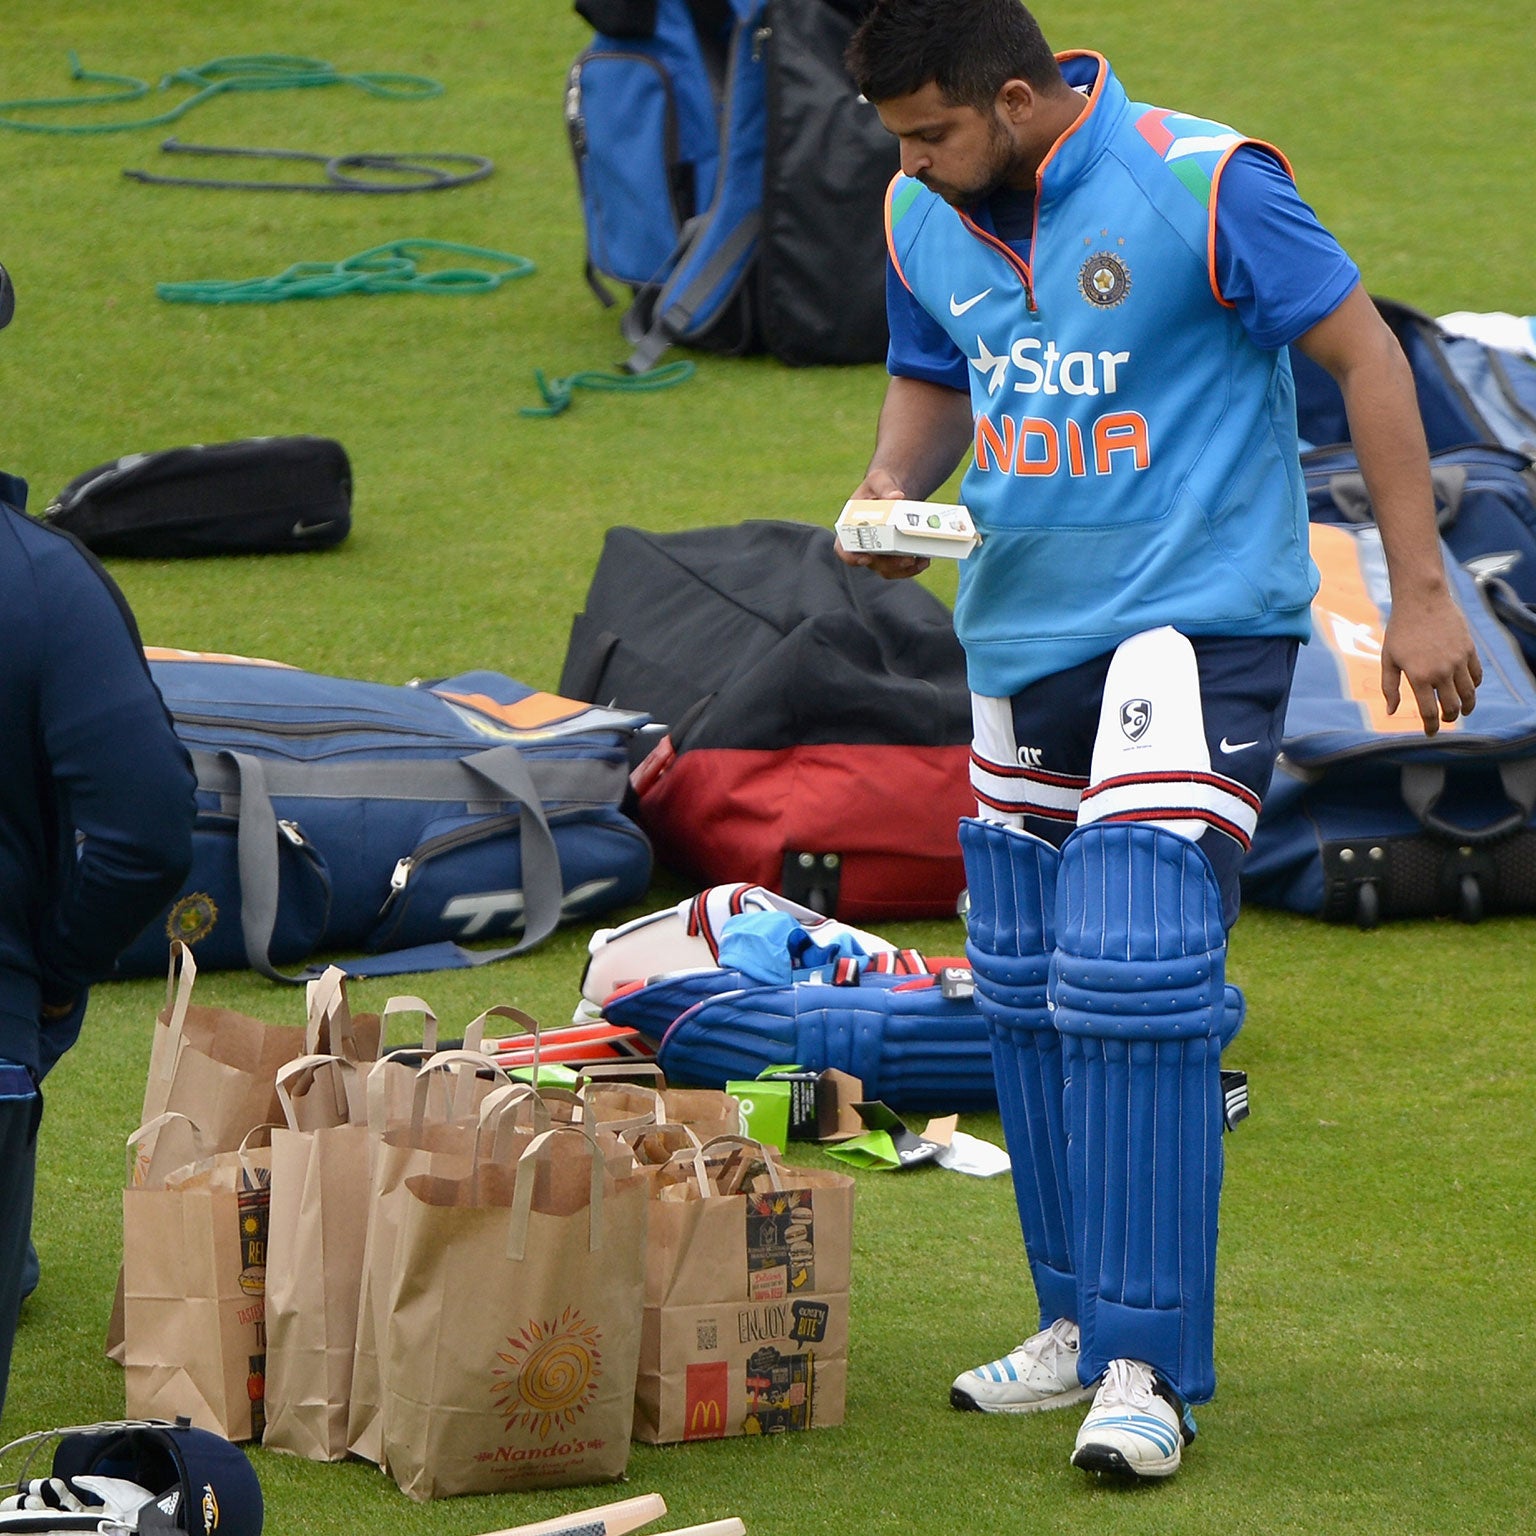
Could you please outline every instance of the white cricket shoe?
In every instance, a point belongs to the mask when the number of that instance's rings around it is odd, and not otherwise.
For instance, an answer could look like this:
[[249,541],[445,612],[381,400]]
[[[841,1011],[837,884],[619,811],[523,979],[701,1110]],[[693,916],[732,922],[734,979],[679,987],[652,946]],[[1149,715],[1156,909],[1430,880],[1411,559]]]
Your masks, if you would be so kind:
[[1109,1364],[1076,1440],[1071,1464],[1089,1471],[1144,1478],[1166,1478],[1179,1469],[1183,1444],[1194,1440],[1194,1418],[1148,1366],[1138,1361],[1117,1358]]
[[1087,1400],[1094,1389],[1082,1386],[1078,1380],[1079,1330],[1076,1323],[1061,1318],[1001,1358],[962,1373],[953,1383],[950,1394],[951,1405],[959,1409],[1004,1413],[1020,1413],[1054,1410]]

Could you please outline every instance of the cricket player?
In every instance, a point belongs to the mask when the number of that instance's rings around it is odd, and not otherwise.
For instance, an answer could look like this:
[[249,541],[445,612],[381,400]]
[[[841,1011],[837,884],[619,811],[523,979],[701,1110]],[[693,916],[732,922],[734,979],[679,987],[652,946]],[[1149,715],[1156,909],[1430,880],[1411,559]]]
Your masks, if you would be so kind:
[[[1212,1397],[1217,1207],[1222,1178],[1220,1050],[1241,1023],[1241,996],[1225,982],[1226,933],[1238,913],[1239,874],[1276,756],[1293,667],[1315,589],[1287,347],[1294,343],[1338,381],[1385,549],[1392,594],[1380,678],[1391,711],[1407,688],[1427,735],[1473,708],[1482,668],[1441,562],[1424,437],[1409,368],[1349,258],[1301,200],[1282,152],[1213,121],[1131,100],[1107,61],[1092,51],[1055,55],[1019,0],[878,0],[848,49],[852,77],[901,146],[901,170],[888,191],[890,378],[860,498],[928,498],[967,457],[962,493],[983,540],[961,571],[955,618],[974,698],[972,777],[979,813],[959,828],[970,893],[967,946],[988,1028],[1025,1246],[1040,1307],[1039,1330],[1003,1357],[959,1375],[950,1394],[959,1407],[1021,1414],[1092,1400],[1071,1459],[1088,1471],[1154,1480],[1174,1474],[1195,1431],[1190,1407]],[[892,579],[917,574],[922,557],[839,553]]]

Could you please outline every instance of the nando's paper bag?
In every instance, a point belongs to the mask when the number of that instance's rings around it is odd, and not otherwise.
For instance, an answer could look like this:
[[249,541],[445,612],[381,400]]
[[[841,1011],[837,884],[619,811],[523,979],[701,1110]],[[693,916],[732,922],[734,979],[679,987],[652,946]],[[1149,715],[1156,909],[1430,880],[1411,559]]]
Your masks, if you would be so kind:
[[[382,1380],[388,1365],[381,1350],[387,1321],[388,1286],[404,1196],[404,1179],[413,1173],[465,1174],[473,1165],[481,1107],[501,1088],[511,1086],[505,1073],[477,1049],[436,1052],[420,1066],[405,1066],[388,1052],[370,1067],[366,1080],[369,1179],[365,1236],[347,1419],[347,1449],[353,1456],[382,1463]],[[402,1095],[403,1082],[409,1083],[409,1097]]]
[[622,1477],[629,1455],[643,1294],[647,1206],[646,1181],[620,1143],[608,1133],[568,1124],[543,1132],[524,1144],[515,1161],[481,1163],[467,1179],[418,1174],[407,1178],[408,1202],[396,1248],[388,1314],[383,1420],[384,1461],[402,1490],[415,1499],[604,1482]]
[[658,1443],[826,1427],[841,1423],[845,1410],[854,1181],[843,1173],[785,1167],[766,1149],[738,1138],[720,1138],[696,1152],[680,1152],[665,1176],[654,1179],[648,1243],[646,1302],[636,1394],[635,1440]]
[[127,1417],[173,1419],[179,1415],[234,1442],[259,1440],[262,1436],[266,1339],[264,1302],[270,1166],[268,1148],[250,1145],[232,1152],[220,1153],[169,1174],[160,1188],[130,1185],[124,1192],[124,1352]]

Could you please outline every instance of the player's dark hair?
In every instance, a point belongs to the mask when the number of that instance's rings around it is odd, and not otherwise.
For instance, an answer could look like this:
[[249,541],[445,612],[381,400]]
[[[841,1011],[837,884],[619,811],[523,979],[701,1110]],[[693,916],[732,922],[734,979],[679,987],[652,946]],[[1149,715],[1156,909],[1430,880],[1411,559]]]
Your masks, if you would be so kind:
[[1063,83],[1059,66],[1033,15],[1017,0],[878,0],[851,40],[844,59],[855,85],[873,103],[912,94],[933,81],[950,104],[986,111],[1007,79],[1021,78],[1046,91]]

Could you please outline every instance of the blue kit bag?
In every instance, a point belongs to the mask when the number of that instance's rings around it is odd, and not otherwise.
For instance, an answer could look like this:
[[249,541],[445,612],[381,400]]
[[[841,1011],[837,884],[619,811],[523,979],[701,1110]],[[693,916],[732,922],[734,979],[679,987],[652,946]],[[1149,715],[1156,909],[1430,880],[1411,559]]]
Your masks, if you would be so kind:
[[1245,900],[1368,927],[1392,917],[1452,915],[1474,922],[1486,912],[1536,911],[1536,684],[1513,638],[1485,598],[1482,584],[1446,551],[1446,568],[1474,634],[1485,672],[1475,711],[1426,738],[1407,687],[1397,714],[1387,717],[1379,688],[1381,636],[1390,604],[1379,534],[1370,524],[1313,522],[1310,547],[1324,579],[1313,604],[1314,639],[1300,651],[1279,757],[1242,877]]
[[575,8],[596,33],[568,71],[564,103],[587,240],[586,280],[605,306],[616,302],[610,284],[629,291],[622,332],[632,349],[627,370],[643,374],[674,344],[734,354],[767,349],[789,364],[870,362],[883,359],[887,345],[881,200],[898,163],[897,147],[847,77],[841,55],[869,0],[576,0]]
[[[1429,315],[1399,302],[1373,295],[1373,302],[1401,345],[1412,372],[1419,409],[1431,453],[1476,444],[1494,444],[1521,454],[1528,461],[1536,456],[1536,360],[1470,337],[1453,335]],[[1297,397],[1299,431],[1305,443],[1317,447],[1343,444],[1349,435],[1342,393],[1327,371],[1293,346],[1289,352]]]
[[[648,716],[557,698],[497,673],[480,671],[405,687],[322,676],[276,663],[149,648],[150,669],[197,774],[193,869],[181,892],[119,959],[119,975],[163,972],[172,939],[190,945],[201,968],[249,967],[277,980],[300,980],[278,971],[320,952],[366,950],[376,958],[340,964],[356,976],[478,965],[532,947],[562,922],[638,899],[650,883],[651,851],[645,835],[619,810],[628,782],[629,741]],[[459,942],[515,937],[516,944],[493,951],[465,949]]]
[[[1450,556],[1474,577],[1486,603],[1513,636],[1530,665],[1536,668],[1536,492],[1529,461],[1523,454],[1488,442],[1441,450],[1430,457],[1438,527]],[[1309,451],[1302,459],[1311,521],[1364,526],[1373,519],[1357,457],[1349,445]]]

